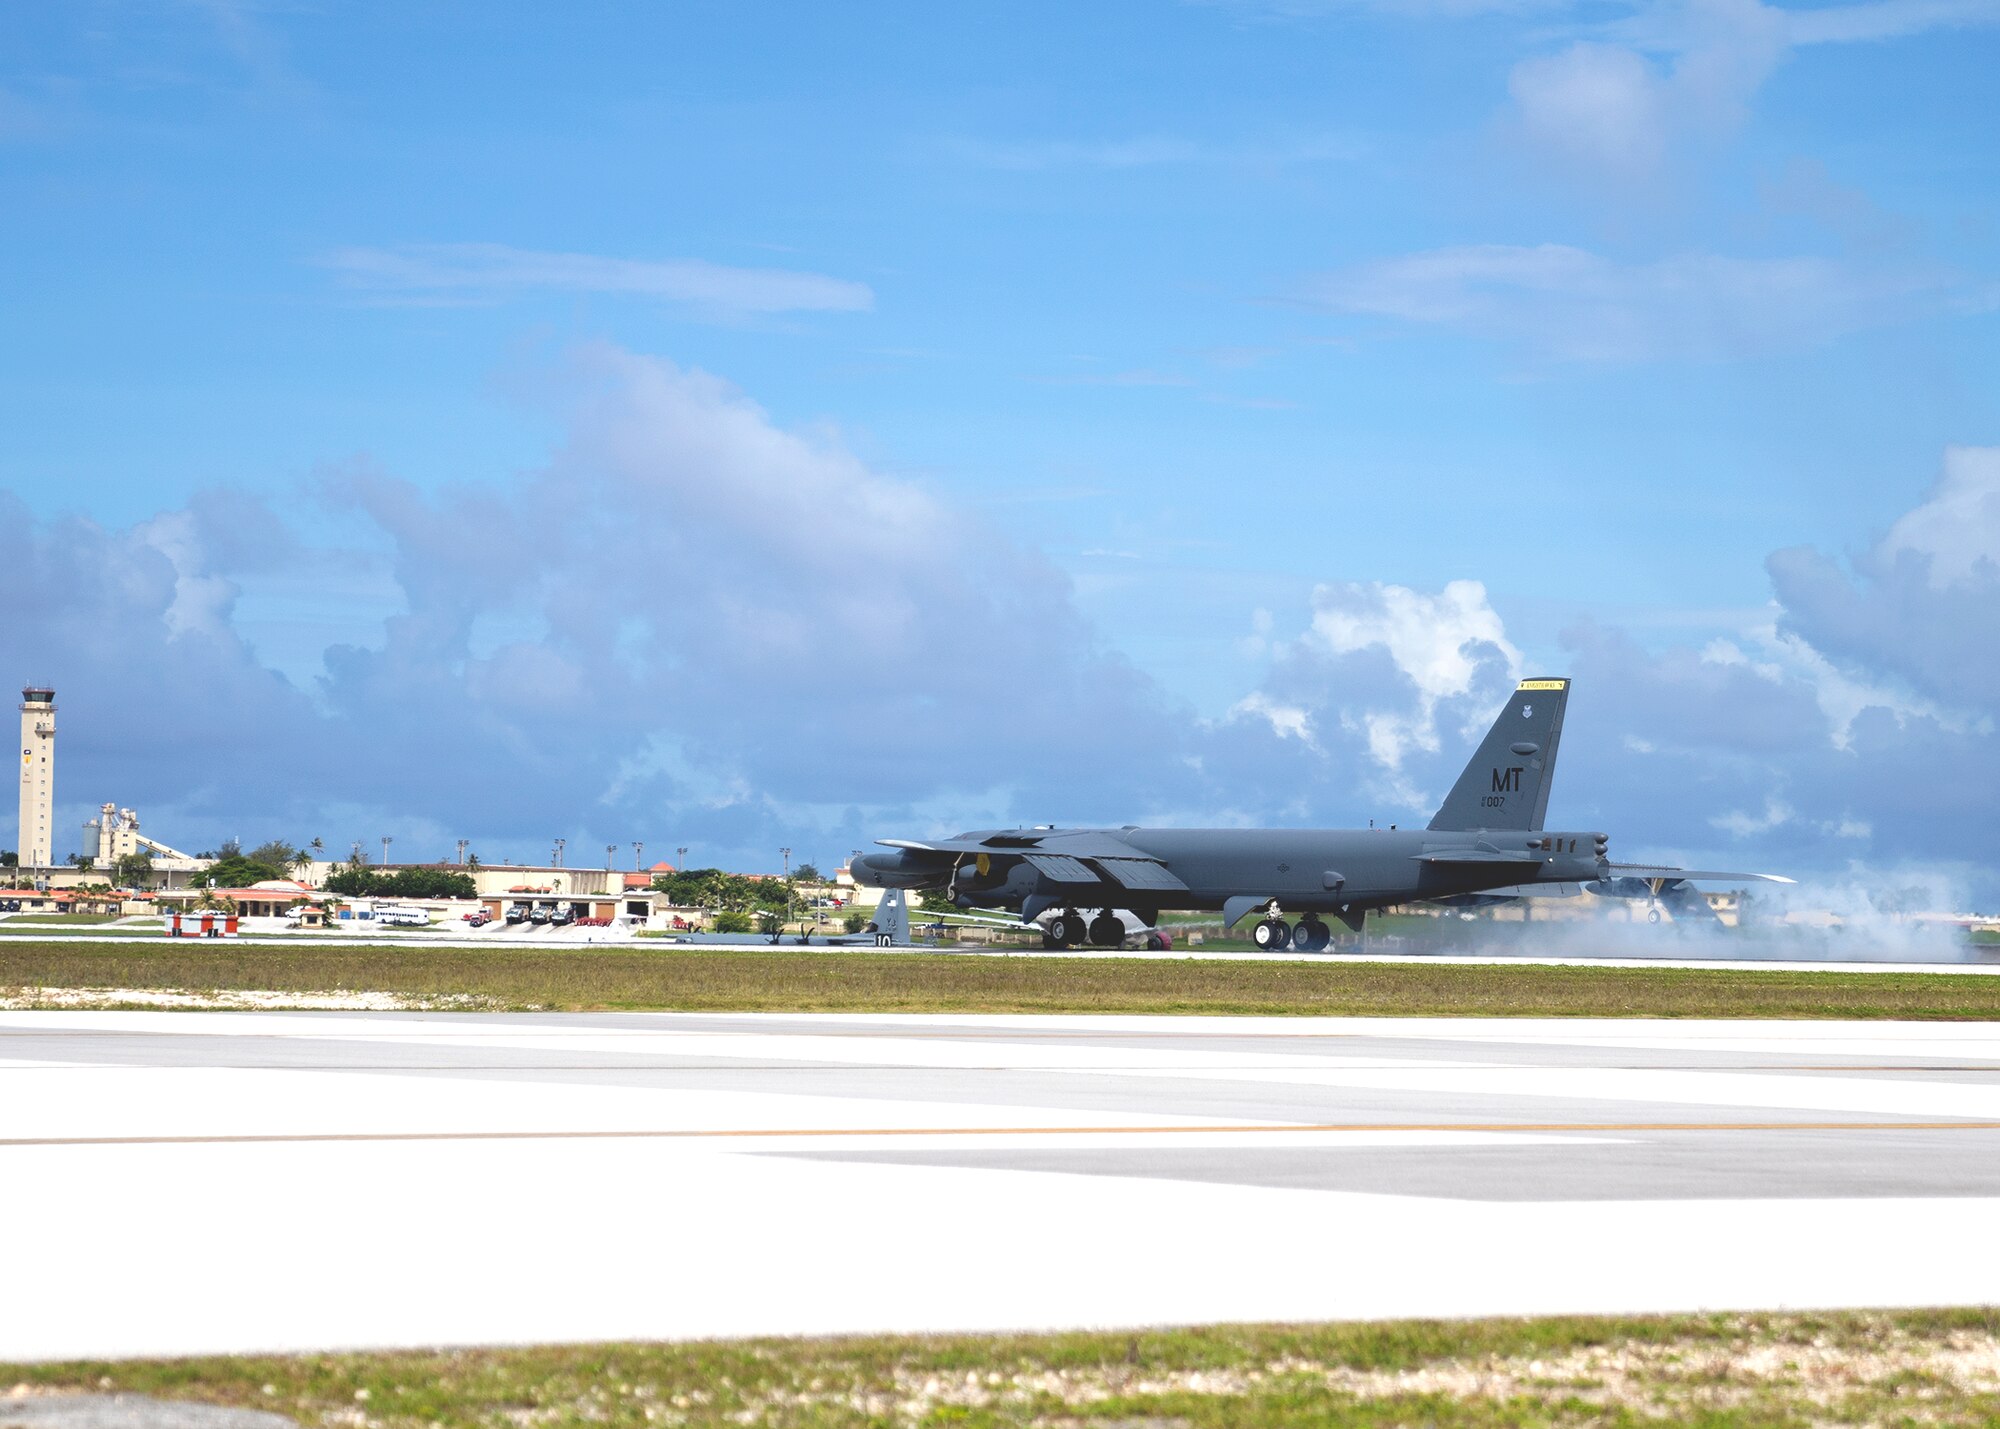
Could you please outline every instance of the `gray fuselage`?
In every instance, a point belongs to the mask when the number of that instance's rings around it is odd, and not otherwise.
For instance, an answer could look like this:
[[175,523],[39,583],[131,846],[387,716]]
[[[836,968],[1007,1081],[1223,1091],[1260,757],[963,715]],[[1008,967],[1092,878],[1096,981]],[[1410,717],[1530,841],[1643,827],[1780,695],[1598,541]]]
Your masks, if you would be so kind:
[[1251,907],[1272,904],[1287,913],[1345,913],[1534,882],[1575,882],[1604,876],[1603,838],[1595,833],[1510,830],[1432,830],[1190,829],[1128,827],[1116,829],[1044,829],[969,832],[933,845],[907,845],[859,859],[853,872],[861,881],[879,886],[948,891],[958,905],[1010,909],[1030,918],[1049,908],[1119,907],[1150,918],[1164,910],[1223,911],[1232,921]]

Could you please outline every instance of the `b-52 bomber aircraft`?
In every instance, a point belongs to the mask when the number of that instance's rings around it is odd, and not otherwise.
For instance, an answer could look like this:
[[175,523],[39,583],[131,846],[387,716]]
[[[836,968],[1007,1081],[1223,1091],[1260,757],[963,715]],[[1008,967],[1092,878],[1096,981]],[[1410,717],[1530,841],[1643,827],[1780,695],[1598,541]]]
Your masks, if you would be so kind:
[[[976,832],[933,841],[879,839],[888,851],[856,858],[851,869],[857,881],[888,889],[944,891],[957,906],[1012,909],[1028,922],[1053,909],[1045,937],[1052,946],[1117,945],[1125,927],[1111,910],[1126,909],[1150,926],[1163,910],[1218,910],[1226,928],[1261,910],[1252,938],[1259,948],[1321,950],[1332,940],[1327,914],[1360,933],[1368,910],[1421,901],[1458,899],[1502,889],[1516,897],[1539,885],[1580,885],[1603,896],[1656,897],[1695,881],[1793,881],[1781,876],[1612,863],[1603,831],[1547,831],[1543,826],[1570,683],[1566,678],[1522,680],[1428,828],[1404,830],[1203,829],[1038,827]],[[1078,909],[1103,909],[1087,925]]]

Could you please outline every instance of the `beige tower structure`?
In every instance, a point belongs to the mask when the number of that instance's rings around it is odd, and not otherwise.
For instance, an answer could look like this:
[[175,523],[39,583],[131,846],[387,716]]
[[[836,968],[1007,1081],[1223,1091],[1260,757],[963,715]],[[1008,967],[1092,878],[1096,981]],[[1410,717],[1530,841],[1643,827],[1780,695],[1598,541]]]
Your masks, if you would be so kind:
[[55,746],[54,691],[44,686],[24,687],[21,711],[21,746],[18,859],[22,868],[47,868],[53,865],[53,797]]

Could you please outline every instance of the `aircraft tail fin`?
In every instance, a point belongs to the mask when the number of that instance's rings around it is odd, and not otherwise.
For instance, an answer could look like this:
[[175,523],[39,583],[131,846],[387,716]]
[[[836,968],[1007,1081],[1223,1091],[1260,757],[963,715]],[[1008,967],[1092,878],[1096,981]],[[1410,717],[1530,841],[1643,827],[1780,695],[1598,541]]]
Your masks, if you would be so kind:
[[1570,683],[1566,678],[1523,679],[1428,827],[1436,831],[1458,831],[1484,829],[1533,830],[1543,826]]
[[883,890],[873,921],[878,946],[910,947],[912,943],[911,929],[905,889],[891,887]]

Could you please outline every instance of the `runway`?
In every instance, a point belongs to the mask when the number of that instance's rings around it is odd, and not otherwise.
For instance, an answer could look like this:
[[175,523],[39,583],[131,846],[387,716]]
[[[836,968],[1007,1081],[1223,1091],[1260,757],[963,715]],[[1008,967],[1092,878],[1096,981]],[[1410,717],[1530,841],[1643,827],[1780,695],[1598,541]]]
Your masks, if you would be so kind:
[[1397,942],[1361,950],[1341,948],[1320,953],[1184,946],[1158,951],[1135,948],[1023,948],[947,943],[888,948],[797,944],[747,936],[741,943],[688,944],[607,934],[600,942],[508,934],[466,935],[381,932],[246,935],[224,940],[170,939],[128,931],[110,936],[91,928],[37,927],[29,931],[9,930],[0,918],[0,948],[10,943],[139,946],[211,951],[245,947],[303,949],[343,947],[654,953],[803,952],[857,956],[932,954],[971,958],[1063,958],[1156,961],[1301,962],[1335,965],[1345,962],[1477,966],[1504,965],[1832,973],[1921,973],[2000,976],[2000,947],[1942,942],[1916,950],[1892,947],[1835,950],[1823,939],[1810,943],[1806,956],[1784,945],[1722,944],[1727,956],[1709,956],[1718,945],[1703,937],[1685,941],[1669,934],[1605,954],[1547,952],[1502,945],[1481,952],[1407,951]]
[[74,1013],[0,1013],[0,1203],[8,1208],[0,1359],[832,1332],[965,1330],[1390,1316],[1975,1303],[2000,1300],[2000,1024],[935,1016]]

